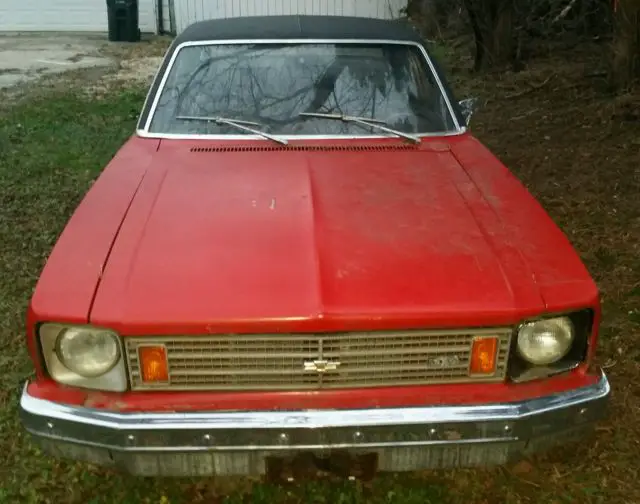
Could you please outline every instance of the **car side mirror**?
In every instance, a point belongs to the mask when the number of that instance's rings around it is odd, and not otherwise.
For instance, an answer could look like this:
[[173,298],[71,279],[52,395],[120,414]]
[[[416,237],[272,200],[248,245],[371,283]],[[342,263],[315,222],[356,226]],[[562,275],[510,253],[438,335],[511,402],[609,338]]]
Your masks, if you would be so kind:
[[476,110],[477,106],[478,98],[468,98],[459,101],[459,105],[463,116],[465,121],[465,125],[468,127],[472,116]]

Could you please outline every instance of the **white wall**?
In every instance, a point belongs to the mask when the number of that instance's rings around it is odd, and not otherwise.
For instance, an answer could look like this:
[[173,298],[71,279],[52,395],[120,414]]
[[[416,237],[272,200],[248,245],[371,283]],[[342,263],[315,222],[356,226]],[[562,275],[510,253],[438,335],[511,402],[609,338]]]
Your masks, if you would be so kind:
[[[0,31],[33,31],[106,32],[108,28],[107,15],[107,0],[0,0]],[[143,32],[156,32],[155,0],[139,0],[140,28]]]
[[[400,10],[407,5],[407,0],[163,0],[163,29],[168,33],[171,29],[171,4],[174,4],[176,31],[180,32],[191,23],[208,19],[255,15],[303,14],[330,15],[330,14],[369,17],[390,18],[397,17]],[[106,0],[0,0],[0,31],[74,31],[107,32]],[[157,10],[156,0],[138,0],[140,28],[142,32],[153,33],[157,31]]]
[[[49,31],[106,32],[108,28],[106,0],[0,0],[0,31]],[[139,0],[139,18],[141,32],[156,32],[155,0]]]
[[[139,20],[139,24],[141,32],[157,33],[157,27],[156,0],[138,0]],[[101,2],[106,5],[106,1]]]
[[393,18],[398,17],[400,10],[407,6],[407,0],[174,0],[176,28],[178,33],[189,25],[197,21],[210,19],[258,15],[308,14],[321,15],[339,15],[380,18]]

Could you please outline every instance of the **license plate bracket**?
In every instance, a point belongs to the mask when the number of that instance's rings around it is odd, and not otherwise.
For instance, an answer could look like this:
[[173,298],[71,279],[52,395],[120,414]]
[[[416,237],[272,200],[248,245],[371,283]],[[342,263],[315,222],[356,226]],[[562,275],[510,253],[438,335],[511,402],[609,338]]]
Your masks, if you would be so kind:
[[378,453],[353,453],[345,451],[332,451],[327,453],[301,452],[284,455],[266,457],[266,476],[269,481],[286,482],[314,479],[319,479],[330,476],[368,481],[374,477],[378,469]]

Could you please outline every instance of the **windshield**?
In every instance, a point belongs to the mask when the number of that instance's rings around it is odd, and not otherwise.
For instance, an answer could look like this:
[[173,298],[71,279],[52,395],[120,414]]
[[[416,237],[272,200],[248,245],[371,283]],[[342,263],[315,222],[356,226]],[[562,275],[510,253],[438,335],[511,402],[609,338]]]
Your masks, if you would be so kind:
[[237,121],[251,121],[257,129],[274,135],[371,136],[389,135],[379,128],[362,121],[330,120],[320,114],[331,114],[372,120],[403,133],[448,133],[456,129],[445,98],[422,52],[417,46],[401,44],[283,43],[279,44],[212,44],[184,47],[179,50],[171,67],[149,127],[149,133],[197,135],[224,135],[253,134],[249,131],[242,132],[228,123],[217,121],[184,120],[183,118],[220,117]]

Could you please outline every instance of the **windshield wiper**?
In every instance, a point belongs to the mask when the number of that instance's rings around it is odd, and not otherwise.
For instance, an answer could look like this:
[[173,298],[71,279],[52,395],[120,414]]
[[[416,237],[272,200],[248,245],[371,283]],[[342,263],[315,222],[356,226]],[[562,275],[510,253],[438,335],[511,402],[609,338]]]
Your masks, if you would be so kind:
[[370,118],[336,114],[308,112],[303,112],[298,115],[301,116],[306,117],[327,118],[325,119],[340,120],[349,123],[354,123],[371,127],[396,135],[417,144],[421,141],[419,137],[390,128],[386,125],[386,121]]
[[251,127],[250,126],[260,127],[262,124],[255,122],[243,120],[231,119],[215,116],[176,116],[176,120],[212,122],[219,125],[222,124],[231,126],[241,130],[249,132],[263,137],[283,145],[287,145],[288,141],[265,132]]

